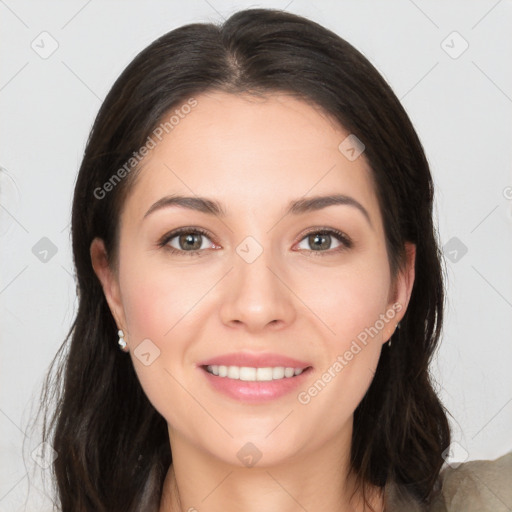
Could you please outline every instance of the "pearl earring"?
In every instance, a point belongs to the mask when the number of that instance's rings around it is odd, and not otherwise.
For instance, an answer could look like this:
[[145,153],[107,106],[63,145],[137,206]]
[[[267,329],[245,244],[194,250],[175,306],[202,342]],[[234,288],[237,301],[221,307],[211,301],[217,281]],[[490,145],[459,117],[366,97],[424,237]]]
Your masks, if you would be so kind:
[[119,338],[118,342],[120,349],[124,352],[128,352],[127,344],[124,338],[124,334],[122,330],[119,330],[118,333]]
[[[392,337],[398,327],[399,330],[400,326],[400,323],[399,323],[395,326],[395,330],[392,335]],[[388,344],[388,347],[391,347],[392,342],[391,340],[391,336],[390,338],[387,344]]]

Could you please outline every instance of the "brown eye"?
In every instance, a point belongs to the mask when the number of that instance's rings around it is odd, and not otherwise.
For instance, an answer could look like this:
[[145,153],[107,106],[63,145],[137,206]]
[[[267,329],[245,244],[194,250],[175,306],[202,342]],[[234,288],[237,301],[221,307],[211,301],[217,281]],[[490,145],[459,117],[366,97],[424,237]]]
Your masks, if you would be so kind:
[[182,234],[176,237],[178,241],[178,248],[184,250],[197,250],[201,248],[202,244],[202,235],[195,233],[190,233],[188,234]]
[[159,245],[168,249],[171,253],[192,255],[198,254],[214,245],[211,241],[207,232],[196,228],[185,228],[178,230],[176,230],[164,236]]
[[298,248],[312,252],[322,253],[326,252],[331,253],[338,252],[341,250],[352,247],[352,243],[348,237],[342,233],[334,230],[324,230],[312,231],[303,238],[300,243],[306,245]]

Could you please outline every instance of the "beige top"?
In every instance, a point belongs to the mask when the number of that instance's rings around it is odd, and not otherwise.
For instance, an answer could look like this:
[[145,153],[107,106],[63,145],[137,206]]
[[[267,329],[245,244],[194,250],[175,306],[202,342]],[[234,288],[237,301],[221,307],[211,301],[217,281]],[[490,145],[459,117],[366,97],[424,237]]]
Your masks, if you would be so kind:
[[441,485],[440,491],[429,507],[403,494],[395,484],[388,484],[385,491],[386,507],[386,512],[512,512],[512,451],[495,460],[481,460],[465,462],[456,467],[446,466],[441,472],[439,477]]

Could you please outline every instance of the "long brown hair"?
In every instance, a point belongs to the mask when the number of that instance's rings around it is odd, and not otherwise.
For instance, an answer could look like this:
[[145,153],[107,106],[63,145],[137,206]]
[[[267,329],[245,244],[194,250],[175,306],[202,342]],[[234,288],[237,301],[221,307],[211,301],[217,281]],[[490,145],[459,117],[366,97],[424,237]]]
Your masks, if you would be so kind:
[[235,13],[221,25],[197,23],[183,26],[162,36],[136,56],[120,76],[102,104],[89,137],[75,187],[72,215],[72,239],[79,306],[72,328],[50,367],[41,398],[45,414],[44,438],[59,454],[52,467],[59,507],[63,512],[121,512],[157,509],[166,472],[172,461],[166,421],[154,408],[142,390],[130,359],[117,348],[117,328],[91,264],[89,249],[95,236],[104,240],[112,266],[116,261],[119,213],[138,170],[137,166],[104,194],[97,193],[142,145],[169,110],[208,90],[261,93],[286,92],[319,106],[364,143],[384,224],[388,256],[393,277],[405,265],[404,242],[416,243],[415,282],[407,311],[392,339],[392,347],[384,346],[373,381],[355,412],[350,466],[364,490],[367,484],[382,487],[391,480],[419,500],[429,502],[451,438],[446,413],[433,387],[429,367],[441,333],[444,297],[442,259],[432,218],[433,182],[422,146],[404,108],[383,78],[363,55],[336,34],[303,17],[276,10],[252,9]]

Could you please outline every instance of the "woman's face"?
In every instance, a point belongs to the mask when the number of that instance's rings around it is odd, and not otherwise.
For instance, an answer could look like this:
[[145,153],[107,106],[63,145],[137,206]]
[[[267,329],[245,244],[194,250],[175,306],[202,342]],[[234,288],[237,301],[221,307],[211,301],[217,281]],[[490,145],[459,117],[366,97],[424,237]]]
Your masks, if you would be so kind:
[[[405,311],[414,278],[414,246],[409,253],[409,269],[392,284],[381,217],[367,162],[350,135],[307,103],[282,94],[259,98],[217,92],[196,96],[197,104],[151,150],[121,212],[118,271],[111,273],[102,258],[102,243],[96,239],[91,248],[92,259],[118,326],[123,329],[135,370],[147,397],[168,423],[172,448],[187,445],[227,463],[268,465],[310,453],[329,443],[346,443],[350,438],[354,411],[371,383],[384,341],[388,340]],[[203,206],[206,199],[218,205],[218,211]],[[336,196],[337,200],[321,201],[321,197]],[[171,202],[182,195],[191,199]]]

